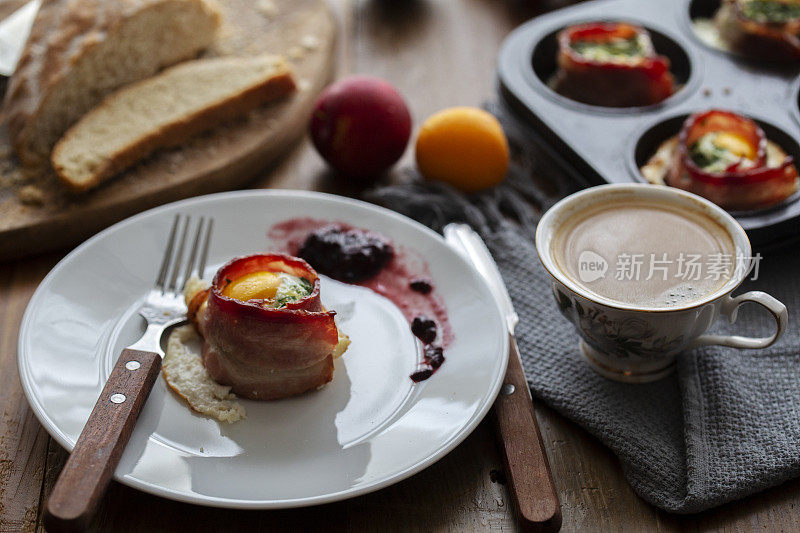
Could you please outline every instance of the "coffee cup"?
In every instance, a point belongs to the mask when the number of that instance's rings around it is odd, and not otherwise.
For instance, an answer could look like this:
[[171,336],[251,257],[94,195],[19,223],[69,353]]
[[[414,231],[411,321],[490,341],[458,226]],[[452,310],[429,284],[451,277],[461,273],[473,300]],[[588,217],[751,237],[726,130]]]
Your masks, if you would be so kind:
[[[541,262],[550,275],[552,291],[561,312],[576,328],[580,336],[580,352],[591,367],[603,376],[625,382],[641,383],[661,379],[674,370],[677,354],[700,346],[717,345],[756,350],[770,346],[784,333],[789,319],[785,305],[762,291],[752,291],[736,296],[731,295],[748,276],[756,263],[747,234],[735,219],[719,207],[699,196],[674,188],[641,184],[612,184],[593,187],[564,198],[544,214],[537,227],[536,244]],[[776,330],[772,335],[762,338],[707,334],[708,330],[719,317],[725,317],[732,323],[736,321],[739,307],[746,302],[753,302],[765,308],[775,318]]]

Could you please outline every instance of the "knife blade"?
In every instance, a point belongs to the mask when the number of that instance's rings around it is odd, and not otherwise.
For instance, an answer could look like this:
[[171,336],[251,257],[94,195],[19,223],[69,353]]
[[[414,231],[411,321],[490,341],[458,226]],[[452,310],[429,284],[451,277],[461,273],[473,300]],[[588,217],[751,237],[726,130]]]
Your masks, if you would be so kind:
[[19,8],[0,23],[0,76],[8,77],[13,74],[28,38],[35,18],[41,4],[41,0],[31,0]]
[[512,336],[519,319],[513,307],[509,294],[491,254],[480,236],[466,224],[450,223],[444,229],[444,235],[446,241],[469,260],[488,284],[494,296],[507,323],[509,332]]
[[557,531],[561,525],[561,512],[559,499],[554,483],[514,335],[514,331],[519,319],[497,266],[483,240],[466,224],[450,223],[443,229],[446,242],[470,262],[487,283],[506,322],[509,335],[509,359],[503,386],[493,407],[493,414],[510,494],[512,498],[520,527],[526,531]]

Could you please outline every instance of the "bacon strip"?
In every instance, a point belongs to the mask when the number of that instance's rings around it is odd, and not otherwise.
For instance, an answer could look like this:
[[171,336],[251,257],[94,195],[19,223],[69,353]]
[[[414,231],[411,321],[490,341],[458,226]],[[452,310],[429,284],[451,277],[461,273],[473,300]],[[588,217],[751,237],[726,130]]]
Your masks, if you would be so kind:
[[746,1],[740,0],[724,0],[723,5],[714,18],[723,40],[736,52],[751,57],[773,61],[782,61],[795,62],[800,61],[800,18],[790,19],[783,23],[758,22],[745,16],[743,10]]
[[[665,180],[668,185],[680,188],[704,197],[726,209],[735,210],[746,210],[764,207],[781,202],[797,190],[798,172],[790,155],[777,167],[768,167],[766,154],[767,140],[763,131],[753,120],[728,111],[711,110],[706,112],[694,114],[687,118],[679,135],[678,146]],[[704,135],[712,132],[724,132],[736,134],[748,142],[756,155],[754,167],[743,168],[738,162],[722,172],[708,172],[697,166],[690,156],[691,146]]]
[[[338,341],[338,331],[334,321],[335,312],[325,310],[321,304],[319,278],[313,268],[301,259],[283,254],[260,254],[232,259],[218,271],[207,294],[204,306],[197,296],[191,300],[189,316],[204,339],[203,363],[213,379],[221,384],[230,385],[237,395],[251,399],[266,400],[287,397],[314,389],[332,380],[333,374],[332,352]],[[240,301],[223,295],[222,291],[230,280],[258,271],[284,272],[307,279],[313,283],[312,294],[278,309],[271,308],[264,300]]]
[[[670,71],[670,63],[667,57],[656,54],[649,33],[643,28],[625,23],[590,23],[568,27],[558,34],[559,49],[558,58],[559,70],[556,77],[555,88],[557,92],[575,100],[588,104],[612,107],[626,107],[651,105],[662,101],[675,92],[674,79]],[[598,61],[582,56],[573,47],[574,43],[584,41],[607,42],[617,38],[628,39],[636,36],[642,37],[644,54],[631,62]]]

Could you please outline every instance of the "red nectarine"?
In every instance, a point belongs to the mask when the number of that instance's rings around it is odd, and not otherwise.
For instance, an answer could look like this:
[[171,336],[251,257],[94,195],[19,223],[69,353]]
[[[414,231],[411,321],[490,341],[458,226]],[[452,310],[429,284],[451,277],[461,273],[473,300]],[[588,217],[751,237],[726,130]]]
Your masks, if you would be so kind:
[[411,117],[403,98],[393,86],[386,81],[378,78],[365,76],[351,76],[338,81],[324,90],[316,102],[310,124],[311,137],[315,147],[326,161],[336,170],[345,176],[363,181],[372,181],[390,167],[402,156],[411,134]]

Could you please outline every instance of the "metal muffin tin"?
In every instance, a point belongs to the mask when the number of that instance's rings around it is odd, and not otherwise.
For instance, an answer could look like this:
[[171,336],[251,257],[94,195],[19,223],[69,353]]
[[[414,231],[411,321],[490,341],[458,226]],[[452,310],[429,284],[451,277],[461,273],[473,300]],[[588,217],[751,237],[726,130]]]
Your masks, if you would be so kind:
[[[696,36],[691,21],[697,17],[710,18],[719,6],[719,0],[593,0],[538,17],[516,29],[505,41],[498,60],[500,92],[507,104],[533,128],[533,133],[552,148],[569,172],[589,184],[646,182],[638,170],[664,140],[677,133],[688,114],[714,108],[727,109],[751,117],[763,128],[768,138],[778,144],[800,164],[800,66],[751,60],[707,46]],[[610,108],[583,104],[557,94],[545,82],[556,72],[557,33],[566,26],[592,21],[627,21],[644,27],[650,31],[657,52],[670,58],[672,71],[680,88],[673,96],[658,104],[644,107]],[[732,213],[747,231],[754,244],[763,245],[780,244],[800,237],[800,194],[796,194],[779,205],[759,210]]]

